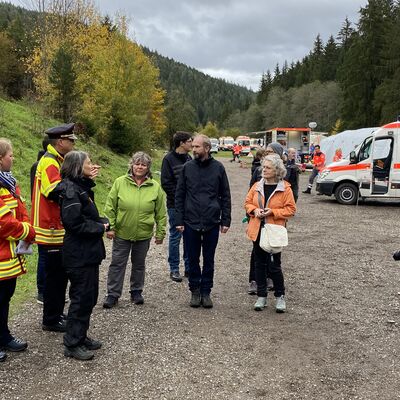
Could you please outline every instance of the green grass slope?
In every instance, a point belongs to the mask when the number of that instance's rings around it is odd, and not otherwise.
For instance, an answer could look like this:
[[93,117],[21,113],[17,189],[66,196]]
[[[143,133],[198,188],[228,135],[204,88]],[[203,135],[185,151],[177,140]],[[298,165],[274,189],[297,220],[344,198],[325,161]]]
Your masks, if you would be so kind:
[[[8,138],[13,143],[14,161],[13,174],[19,183],[29,211],[30,213],[30,168],[37,158],[37,153],[42,147],[43,131],[48,128],[59,124],[61,122],[44,117],[36,105],[29,105],[22,103],[10,102],[0,99],[0,137]],[[75,148],[79,150],[87,151],[94,163],[101,165],[100,173],[96,180],[95,198],[98,209],[102,213],[108,192],[116,178],[127,172],[129,156],[115,154],[110,150],[97,144],[93,139],[81,138],[77,142]],[[15,312],[22,301],[34,301],[36,294],[36,274],[37,252],[35,245],[35,254],[28,257],[28,273],[18,278],[16,293],[13,297],[11,311]],[[160,170],[160,161],[159,152],[154,151],[153,173]],[[155,178],[159,177],[156,172]]]

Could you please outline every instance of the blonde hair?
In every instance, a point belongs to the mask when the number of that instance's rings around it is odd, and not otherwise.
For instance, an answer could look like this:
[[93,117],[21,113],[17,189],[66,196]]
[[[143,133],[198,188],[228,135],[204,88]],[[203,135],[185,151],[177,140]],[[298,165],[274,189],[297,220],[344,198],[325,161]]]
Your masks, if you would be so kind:
[[5,138],[0,138],[0,157],[4,157],[11,149],[12,151],[12,146],[11,141]]

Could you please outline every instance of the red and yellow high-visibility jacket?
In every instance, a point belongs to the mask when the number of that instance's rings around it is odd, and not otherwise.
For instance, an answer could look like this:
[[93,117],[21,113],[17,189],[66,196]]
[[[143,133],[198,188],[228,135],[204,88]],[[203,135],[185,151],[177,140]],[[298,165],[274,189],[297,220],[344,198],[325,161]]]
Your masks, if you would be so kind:
[[0,280],[10,279],[18,276],[26,272],[26,261],[24,255],[17,255],[15,251],[19,240],[25,240],[29,242],[33,241],[35,237],[35,232],[29,221],[28,215],[25,207],[20,197],[20,191],[18,186],[16,190],[17,197],[13,196],[8,189],[1,187],[0,190]]
[[46,154],[40,160],[37,167],[34,183],[32,198],[31,220],[36,232],[36,243],[43,245],[53,245],[58,246],[63,244],[64,234],[65,232],[61,223],[60,210],[58,203],[50,199],[49,196],[51,193],[61,181],[60,170],[63,158],[55,149],[52,145],[48,145]]

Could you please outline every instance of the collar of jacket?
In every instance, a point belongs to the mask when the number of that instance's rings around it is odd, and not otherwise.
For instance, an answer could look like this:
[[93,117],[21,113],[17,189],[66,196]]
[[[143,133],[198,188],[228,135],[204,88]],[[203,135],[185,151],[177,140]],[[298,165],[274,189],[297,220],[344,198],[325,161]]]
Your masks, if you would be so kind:
[[196,163],[200,166],[204,166],[204,167],[209,165],[212,162],[213,158],[210,154],[209,157],[204,160],[201,160],[197,158],[194,159]]
[[153,180],[151,178],[147,177],[140,186],[136,183],[131,174],[127,174],[126,177],[129,182],[135,186],[140,187],[145,186],[149,186],[153,185]]
[[[260,192],[264,197],[264,188],[265,180],[263,177],[258,183],[256,187],[256,191]],[[279,180],[281,181],[278,181],[277,186],[274,192],[277,191],[285,191],[285,184],[283,180]]]
[[64,160],[60,153],[58,153],[56,149],[50,144],[49,144],[47,148],[47,151],[51,154],[55,156],[59,164],[62,164]]
[[84,188],[89,189],[90,189],[96,186],[95,182],[91,179],[84,177],[78,177],[80,178],[72,179],[69,178],[69,180]]
[[174,150],[173,149],[172,153],[175,157],[182,161],[185,161],[190,160],[190,157],[188,153],[178,153]]

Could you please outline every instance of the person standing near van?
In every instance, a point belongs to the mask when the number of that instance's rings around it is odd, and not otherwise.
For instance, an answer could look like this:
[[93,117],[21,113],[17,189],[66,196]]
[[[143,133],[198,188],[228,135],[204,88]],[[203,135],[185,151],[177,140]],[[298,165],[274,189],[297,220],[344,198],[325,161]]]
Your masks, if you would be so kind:
[[[182,234],[175,228],[175,217],[176,213],[175,206],[175,194],[179,176],[184,164],[192,159],[188,153],[192,150],[192,136],[189,132],[177,131],[173,137],[173,143],[174,149],[167,154],[162,161],[161,176],[161,185],[167,196],[167,209],[169,221],[169,252],[168,261],[170,269],[170,278],[176,282],[181,282],[182,278],[179,272],[179,267],[180,257],[179,250]],[[183,241],[183,256],[185,268],[185,276],[188,276],[189,263],[185,246],[185,241]]]
[[307,189],[302,192],[306,194],[311,194],[311,191],[315,177],[317,176],[320,171],[325,165],[325,154],[321,152],[320,147],[319,145],[315,145],[315,148],[313,158],[313,169],[311,174],[309,178],[309,181]]
[[296,150],[293,148],[289,148],[288,151],[286,166],[287,173],[284,179],[285,180],[291,184],[291,187],[293,194],[295,202],[297,202],[298,196],[299,184],[299,180],[300,168],[296,163]]

